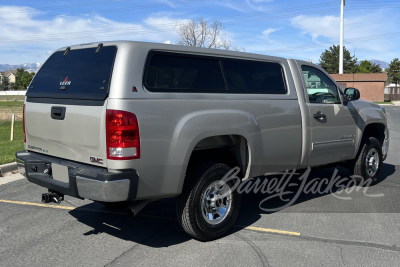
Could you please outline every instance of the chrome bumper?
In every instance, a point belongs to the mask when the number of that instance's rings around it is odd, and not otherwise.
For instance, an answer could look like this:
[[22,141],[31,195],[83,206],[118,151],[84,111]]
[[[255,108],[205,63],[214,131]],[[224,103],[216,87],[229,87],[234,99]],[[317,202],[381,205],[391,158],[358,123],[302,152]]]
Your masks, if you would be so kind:
[[389,139],[385,139],[383,143],[382,148],[383,161],[385,160],[388,154],[389,144]]
[[79,196],[85,198],[97,201],[110,202],[115,202],[124,201],[128,200],[130,184],[130,182],[128,179],[113,181],[100,181],[82,177],[76,176],[77,187]]
[[[128,170],[116,172],[110,172],[104,168],[74,162],[32,152],[21,151],[16,153],[17,165],[20,172],[23,175],[31,182],[64,195],[80,198],[84,198],[96,201],[109,202],[132,201],[136,199],[139,177],[135,170]],[[67,168],[67,174],[65,178],[52,164],[61,165]]]
[[25,162],[17,158],[16,160],[19,173],[24,176],[26,177],[25,172]]

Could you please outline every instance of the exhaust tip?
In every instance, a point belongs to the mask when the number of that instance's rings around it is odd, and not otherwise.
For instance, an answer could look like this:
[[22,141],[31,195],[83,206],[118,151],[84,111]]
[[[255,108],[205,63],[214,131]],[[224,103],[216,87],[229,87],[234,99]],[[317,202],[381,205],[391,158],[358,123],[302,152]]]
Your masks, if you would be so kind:
[[132,209],[128,208],[126,211],[126,212],[130,217],[134,217],[135,215],[134,211]]

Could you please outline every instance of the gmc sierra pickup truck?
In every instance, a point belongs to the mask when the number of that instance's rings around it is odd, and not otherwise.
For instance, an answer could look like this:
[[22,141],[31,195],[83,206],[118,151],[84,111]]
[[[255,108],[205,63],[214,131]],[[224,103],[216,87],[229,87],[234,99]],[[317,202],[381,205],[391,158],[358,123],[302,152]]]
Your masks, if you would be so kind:
[[105,203],[130,203],[127,212],[134,217],[148,202],[176,196],[177,220],[187,233],[200,240],[211,240],[223,235],[233,224],[238,214],[241,197],[228,183],[221,185],[221,179],[234,167],[240,168],[240,179],[262,176],[266,173],[345,163],[358,183],[377,178],[388,151],[389,139],[385,110],[381,106],[360,99],[360,92],[354,88],[343,89],[322,68],[309,62],[255,54],[141,42],[122,41],[84,44],[59,49],[50,56],[33,79],[26,94],[24,109],[25,150],[16,154],[21,173],[31,182],[49,189],[42,196],[42,202],[61,202],[65,195]]

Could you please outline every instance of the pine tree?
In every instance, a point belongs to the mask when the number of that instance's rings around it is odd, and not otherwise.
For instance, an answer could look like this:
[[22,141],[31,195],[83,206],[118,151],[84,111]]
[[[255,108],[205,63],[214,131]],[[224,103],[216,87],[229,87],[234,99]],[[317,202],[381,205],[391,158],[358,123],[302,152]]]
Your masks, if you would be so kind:
[[390,80],[391,83],[395,83],[398,84],[400,80],[400,62],[398,58],[395,58],[395,59],[391,61],[389,70],[388,71],[388,76]]
[[379,64],[373,64],[369,61],[368,60],[365,60],[361,61],[358,72],[361,73],[381,73],[381,69]]
[[[329,73],[331,74],[335,74],[339,73],[339,58],[340,46],[333,45],[328,49],[330,50],[326,50],[321,54],[320,59],[319,65],[323,68]],[[344,47],[344,60],[343,65],[344,73],[354,73],[358,71],[357,58],[354,57],[356,56],[351,56],[350,52]]]
[[0,91],[3,91],[10,90],[12,85],[9,81],[9,78],[7,77],[3,77],[0,85]]

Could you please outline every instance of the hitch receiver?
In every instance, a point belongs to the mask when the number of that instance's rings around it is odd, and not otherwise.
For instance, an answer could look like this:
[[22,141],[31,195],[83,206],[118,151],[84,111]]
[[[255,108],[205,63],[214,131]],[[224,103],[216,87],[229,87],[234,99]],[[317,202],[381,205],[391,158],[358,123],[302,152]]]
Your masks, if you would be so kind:
[[49,193],[46,193],[42,194],[42,203],[48,203],[52,202],[58,204],[60,204],[64,199],[64,195],[54,191],[50,190],[49,189]]

